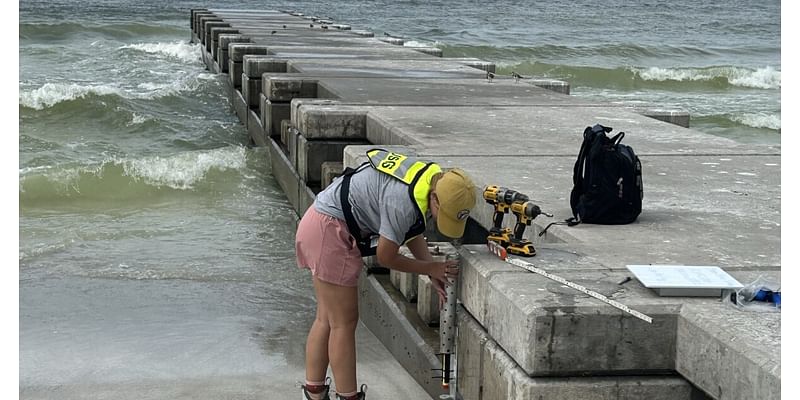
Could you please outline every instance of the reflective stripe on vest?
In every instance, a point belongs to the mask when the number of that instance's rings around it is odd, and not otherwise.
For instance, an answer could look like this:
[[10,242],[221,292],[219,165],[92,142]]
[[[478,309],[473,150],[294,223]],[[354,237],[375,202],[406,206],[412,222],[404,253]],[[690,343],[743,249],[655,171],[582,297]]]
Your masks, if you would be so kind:
[[366,152],[371,166],[379,171],[394,177],[409,186],[409,193],[410,197],[418,209],[422,218],[423,227],[429,206],[429,195],[431,187],[431,178],[437,173],[441,172],[440,165],[430,162],[424,162],[401,154],[380,149],[373,149]]

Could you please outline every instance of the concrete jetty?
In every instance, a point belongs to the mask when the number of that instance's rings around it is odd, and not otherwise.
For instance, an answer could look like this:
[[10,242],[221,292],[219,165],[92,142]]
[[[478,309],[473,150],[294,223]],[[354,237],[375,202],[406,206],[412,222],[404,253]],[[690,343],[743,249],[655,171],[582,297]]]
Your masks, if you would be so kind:
[[[496,68],[489,60],[445,58],[435,49],[410,48],[327,18],[280,11],[196,9],[191,11],[192,41],[203,45],[202,57],[209,70],[225,75],[235,113],[247,129],[254,144],[269,149],[271,169],[299,216],[311,205],[315,195],[345,167],[363,162],[365,148],[380,147],[400,151],[468,171],[481,191],[484,185],[500,185],[523,192],[555,218],[537,217],[526,233],[539,253],[527,261],[654,317],[651,325],[570,288],[497,259],[485,249],[486,229],[492,225],[492,207],[480,202],[473,211],[463,245],[453,247],[461,259],[455,383],[448,394],[462,399],[744,399],[781,397],[780,313],[743,311],[716,297],[661,297],[635,279],[621,285],[629,264],[717,265],[746,285],[761,276],[780,282],[781,148],[744,144],[688,129],[688,114],[667,110],[640,110],[570,97],[568,82],[528,77],[492,76]],[[643,164],[644,200],[642,213],[635,223],[619,226],[583,224],[575,227],[556,225],[539,235],[549,223],[571,216],[569,201],[573,167],[585,128],[597,122],[626,133],[624,142],[635,149]],[[437,356],[438,338],[424,278],[368,274],[366,269],[360,285],[361,320],[432,399],[445,393],[430,370],[442,367]],[[429,233],[430,242],[442,241],[433,231]]]

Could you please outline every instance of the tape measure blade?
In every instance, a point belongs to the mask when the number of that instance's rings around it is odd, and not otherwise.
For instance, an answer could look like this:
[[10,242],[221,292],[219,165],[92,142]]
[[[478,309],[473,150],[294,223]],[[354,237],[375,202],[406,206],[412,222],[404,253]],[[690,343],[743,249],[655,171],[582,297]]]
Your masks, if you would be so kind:
[[529,271],[543,276],[547,278],[565,285],[579,291],[633,316],[652,324],[652,318],[640,312],[633,310],[621,303],[610,299],[603,295],[560,277],[556,275],[550,274],[524,261],[513,258],[506,258],[505,261],[509,263],[520,267]]

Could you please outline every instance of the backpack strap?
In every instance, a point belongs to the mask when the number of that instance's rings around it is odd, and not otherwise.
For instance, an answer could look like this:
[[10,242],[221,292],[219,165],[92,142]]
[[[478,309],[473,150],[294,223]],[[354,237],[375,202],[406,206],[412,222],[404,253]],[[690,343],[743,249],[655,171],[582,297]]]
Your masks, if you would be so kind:
[[610,143],[613,145],[615,145],[619,144],[624,137],[625,134],[626,133],[621,131],[610,139]]
[[354,239],[360,252],[363,257],[371,256],[376,254],[376,248],[371,247],[371,237],[363,238],[359,227],[352,212],[352,207],[349,201],[350,181],[353,175],[358,172],[369,166],[369,162],[365,162],[355,169],[349,167],[344,170],[342,177],[342,181],[340,189],[340,197],[341,205],[346,224],[351,235]]
[[542,231],[538,233],[538,236],[543,236],[551,226],[556,225],[576,226],[577,225],[581,223],[581,219],[574,217],[570,217],[570,218],[563,220],[565,221],[552,222],[545,227]]

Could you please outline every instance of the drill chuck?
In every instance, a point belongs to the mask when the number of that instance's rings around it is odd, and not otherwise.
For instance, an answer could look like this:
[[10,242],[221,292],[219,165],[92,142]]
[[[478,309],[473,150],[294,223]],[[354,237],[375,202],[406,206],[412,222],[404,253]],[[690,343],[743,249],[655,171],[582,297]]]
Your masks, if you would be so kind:
[[538,215],[543,214],[539,206],[527,200],[522,202],[516,202],[511,205],[511,211],[515,214],[519,216],[524,223],[529,224],[531,220],[535,219]]

